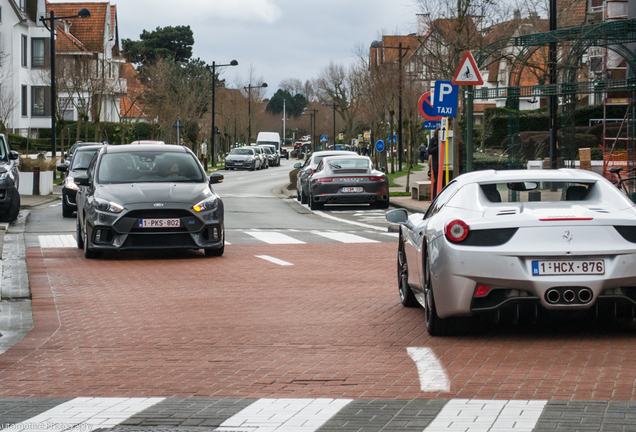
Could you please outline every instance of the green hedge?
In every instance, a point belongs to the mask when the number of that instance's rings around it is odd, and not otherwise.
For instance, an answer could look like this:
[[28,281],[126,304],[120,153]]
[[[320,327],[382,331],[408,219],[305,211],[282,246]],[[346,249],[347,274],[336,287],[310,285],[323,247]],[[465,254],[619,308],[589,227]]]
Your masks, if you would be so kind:
[[7,136],[11,149],[23,153],[29,152],[30,153],[37,153],[49,151],[51,150],[51,142],[50,138],[46,139],[42,138],[38,139],[28,139],[19,135],[9,134]]
[[475,171],[482,170],[487,170],[491,169],[498,170],[504,170],[508,169],[508,157],[504,156],[495,156],[483,153],[475,153],[473,159],[473,166]]
[[[483,148],[502,148],[504,140],[508,137],[508,110],[505,108],[485,108],[484,113]],[[520,111],[519,121],[520,131],[549,131],[550,120],[546,107],[537,110],[525,111]],[[598,134],[584,129],[589,126],[589,120],[603,118],[603,105],[599,106],[585,106],[577,108],[575,112],[575,124],[577,133],[585,133]],[[606,118],[622,119],[624,117],[626,108],[623,106],[607,106]],[[562,122],[562,114],[557,114],[557,124],[560,129]]]

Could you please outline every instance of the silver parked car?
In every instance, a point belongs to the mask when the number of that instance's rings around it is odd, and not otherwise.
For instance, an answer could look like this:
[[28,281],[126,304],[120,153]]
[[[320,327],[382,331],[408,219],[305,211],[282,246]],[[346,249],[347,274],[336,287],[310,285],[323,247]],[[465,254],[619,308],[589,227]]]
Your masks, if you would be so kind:
[[254,149],[249,147],[241,147],[232,149],[225,159],[225,170],[242,169],[248,169],[253,171],[261,168],[262,164],[261,158],[259,157]]
[[536,319],[540,311],[549,310],[559,315],[579,311],[603,315],[604,310],[633,317],[636,306],[636,207],[632,201],[602,176],[587,170],[541,170],[479,171],[462,175],[448,184],[433,202],[425,214],[409,215],[402,209],[387,212],[387,221],[400,224],[397,260],[399,296],[404,306],[423,305],[428,333],[434,336],[463,332],[471,321],[460,318],[489,313],[497,316],[505,310],[516,320],[521,315]]

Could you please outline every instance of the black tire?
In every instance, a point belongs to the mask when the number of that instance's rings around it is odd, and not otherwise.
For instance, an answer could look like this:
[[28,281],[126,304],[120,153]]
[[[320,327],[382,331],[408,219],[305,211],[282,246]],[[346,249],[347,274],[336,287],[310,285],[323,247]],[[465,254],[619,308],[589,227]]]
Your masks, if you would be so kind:
[[297,201],[301,202],[301,197],[300,192],[297,188],[297,195],[296,197]]
[[322,210],[324,209],[324,205],[325,204],[314,201],[313,196],[309,195],[309,206],[311,210]]
[[408,284],[408,264],[404,246],[405,245],[400,235],[399,241],[397,265],[399,296],[401,302],[404,307],[417,307],[419,304]]
[[62,216],[65,218],[69,218],[73,216],[73,209],[69,208],[65,203],[65,200],[63,195],[62,200]]
[[254,162],[254,164],[250,167],[250,171],[255,171],[256,167],[256,162]]
[[83,235],[81,229],[81,228],[79,220],[79,216],[76,220],[76,240],[78,249],[83,249],[84,247]]
[[437,315],[434,294],[430,272],[430,262],[427,254],[425,264],[425,285],[424,289],[425,305],[425,321],[428,333],[432,336],[449,336],[463,334],[467,330],[464,326],[465,322],[463,318],[448,318],[442,319]]
[[300,194],[301,198],[300,200],[301,204],[308,204],[309,200],[307,195],[305,195],[302,189],[302,185]]
[[85,258],[90,259],[96,259],[101,257],[102,255],[102,251],[98,251],[94,250],[89,247],[90,241],[88,238],[88,234],[87,230],[86,221],[84,221],[84,229],[83,246],[84,254]]
[[15,187],[12,187],[6,191],[10,196],[10,202],[9,207],[6,212],[0,216],[0,222],[12,222],[16,220],[18,216],[20,208],[20,195]]
[[205,255],[208,256],[216,256],[214,257],[222,256],[224,252],[224,244],[219,248],[215,249],[209,248],[204,249]]

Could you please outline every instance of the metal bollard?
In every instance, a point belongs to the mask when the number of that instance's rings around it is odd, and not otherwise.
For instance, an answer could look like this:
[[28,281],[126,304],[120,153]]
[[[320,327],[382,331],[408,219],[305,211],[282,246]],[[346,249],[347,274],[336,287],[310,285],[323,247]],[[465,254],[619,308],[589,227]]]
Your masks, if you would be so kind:
[[40,195],[40,167],[34,167],[33,170],[33,195]]

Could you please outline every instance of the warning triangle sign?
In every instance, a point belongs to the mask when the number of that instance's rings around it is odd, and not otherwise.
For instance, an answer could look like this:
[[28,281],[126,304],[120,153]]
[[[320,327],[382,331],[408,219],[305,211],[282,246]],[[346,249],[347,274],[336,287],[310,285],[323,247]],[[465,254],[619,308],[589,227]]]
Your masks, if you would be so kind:
[[457,70],[456,71],[451,82],[455,85],[483,85],[484,82],[479,71],[473,56],[469,50],[464,55]]

